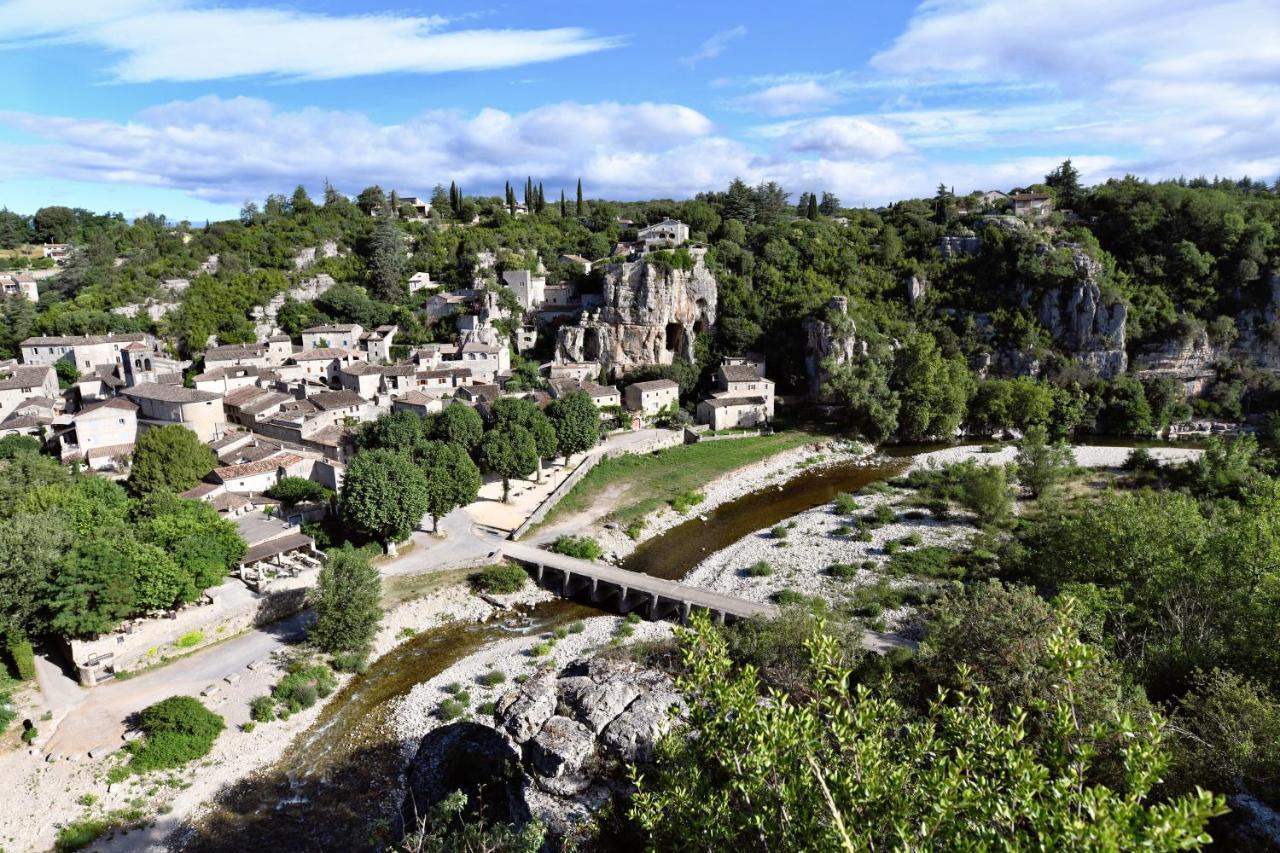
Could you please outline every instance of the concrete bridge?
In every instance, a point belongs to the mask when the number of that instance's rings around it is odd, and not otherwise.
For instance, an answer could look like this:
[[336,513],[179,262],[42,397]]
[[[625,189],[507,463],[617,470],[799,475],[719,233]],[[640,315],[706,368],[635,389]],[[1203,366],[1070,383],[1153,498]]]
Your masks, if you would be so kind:
[[[613,602],[614,609],[623,614],[639,609],[651,620],[674,618],[684,625],[694,609],[708,612],[715,623],[723,625],[726,620],[756,617],[771,618],[779,614],[779,608],[770,604],[759,603],[599,563],[573,558],[515,542],[504,542],[500,549],[505,558],[526,568],[538,584],[568,598],[586,592],[592,602],[603,605]],[[863,645],[870,651],[881,655],[895,648],[914,648],[915,643],[895,635],[864,630]]]
[[525,567],[539,585],[569,597],[586,592],[593,603],[606,604],[612,600],[614,609],[621,613],[639,610],[650,620],[673,618],[684,624],[694,609],[707,611],[715,623],[723,624],[726,620],[760,616],[768,618],[777,615],[778,608],[769,604],[758,603],[599,563],[573,558],[514,542],[506,542],[500,549],[506,558]]

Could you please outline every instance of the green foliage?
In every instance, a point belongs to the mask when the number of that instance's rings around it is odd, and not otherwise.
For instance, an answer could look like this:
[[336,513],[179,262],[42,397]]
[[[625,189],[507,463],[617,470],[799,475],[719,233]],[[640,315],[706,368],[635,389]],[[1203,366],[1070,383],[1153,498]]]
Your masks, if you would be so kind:
[[859,567],[850,564],[837,562],[829,565],[826,571],[828,575],[834,578],[842,580],[848,580],[855,579],[859,573]]
[[508,594],[516,592],[523,588],[529,579],[523,568],[510,563],[501,563],[483,568],[470,579],[472,587],[479,592],[498,594]]
[[185,634],[178,638],[174,643],[176,647],[184,649],[194,647],[198,645],[203,641],[204,637],[203,633],[199,631],[193,631]]
[[223,718],[207,709],[195,698],[184,696],[173,696],[145,708],[139,713],[138,724],[146,736],[130,745],[132,755],[128,765],[129,771],[137,774],[178,767],[208,754],[218,736],[225,727]]
[[771,576],[774,572],[773,568],[768,562],[761,560],[753,564],[744,570],[747,577],[764,577]]
[[833,505],[836,512],[842,515],[851,515],[858,511],[858,502],[853,496],[845,492],[841,492],[836,494],[833,500]]
[[54,363],[55,372],[57,376],[59,388],[65,390],[70,388],[79,381],[80,377],[79,371],[75,365],[65,360],[60,360]]
[[426,511],[433,517],[433,526],[438,529],[438,520],[455,508],[469,504],[477,498],[482,482],[480,471],[463,446],[441,441],[427,441],[415,446],[413,455],[425,475],[427,487],[427,502]]
[[496,686],[505,682],[506,678],[505,673],[500,670],[491,670],[480,677],[481,684],[491,687]]
[[399,542],[407,539],[426,514],[429,494],[426,478],[418,467],[409,459],[391,451],[378,449],[359,453],[349,466],[343,482],[339,501],[342,517],[359,533],[381,542]]
[[39,440],[33,437],[15,434],[9,434],[0,439],[0,460],[9,460],[21,453],[39,453],[41,449],[41,444]]
[[274,699],[270,696],[259,696],[250,701],[250,715],[252,719],[257,722],[270,722],[276,720],[276,704]]
[[84,818],[66,824],[59,829],[55,841],[55,852],[60,853],[69,853],[87,848],[112,827],[109,822],[100,819],[92,818]]
[[906,440],[952,437],[965,416],[967,403],[974,381],[962,358],[945,358],[931,335],[917,334],[908,339],[905,346],[894,355],[890,385],[899,395],[898,434]]
[[[1046,737],[1039,749],[1027,743],[1020,714],[1002,723],[990,696],[969,686],[931,702],[924,719],[912,720],[895,700],[861,685],[852,687],[835,639],[817,631],[805,644],[811,658],[809,695],[769,695],[764,702],[755,668],[733,669],[725,639],[700,615],[690,631],[681,631],[681,653],[686,672],[677,683],[688,701],[688,729],[698,737],[672,736],[662,746],[654,770],[639,778],[631,812],[655,847],[814,849],[1036,847],[1182,849],[1207,844],[1206,821],[1226,810],[1222,798],[1203,793],[1169,802],[1147,802],[1166,762],[1159,721],[1140,726],[1127,718],[1102,729],[1084,729],[1073,716],[1069,697],[1046,706],[1036,715],[1046,720]],[[1120,736],[1124,781],[1117,789],[1089,781],[1091,753],[1071,750],[1073,741],[1093,742],[1105,736]],[[1056,642],[1052,653],[1066,660],[1078,659],[1079,647],[1065,637]],[[983,796],[973,796],[970,785],[981,779]],[[965,772],[957,774],[955,761],[964,761]],[[727,756],[751,758],[729,762]]]
[[548,550],[560,554],[585,560],[598,560],[603,554],[603,549],[594,538],[583,536],[561,535],[548,546]]
[[425,431],[423,419],[413,412],[401,410],[384,413],[374,420],[361,425],[356,437],[358,447],[362,449],[383,449],[403,453],[409,453],[423,440]]
[[590,450],[598,443],[600,436],[600,425],[599,414],[592,399],[584,392],[573,392],[551,402],[547,409],[547,415],[551,421],[555,430],[559,452],[567,457]]
[[516,477],[526,477],[534,472],[539,463],[538,449],[535,437],[529,430],[518,424],[508,424],[488,431],[477,448],[477,456],[482,467],[487,471],[500,477],[503,485],[503,503],[509,500],[510,479]]
[[1177,739],[1173,772],[1175,789],[1190,791],[1198,785],[1211,785],[1221,789],[1243,788],[1267,802],[1276,802],[1280,797],[1280,702],[1259,683],[1227,671],[1215,670],[1209,674],[1199,673],[1192,690],[1180,699],[1173,721]]
[[309,639],[323,650],[332,653],[357,651],[365,648],[373,639],[382,615],[380,604],[381,589],[378,571],[370,562],[368,555],[358,550],[346,548],[330,550],[325,564],[321,569],[317,585],[312,595],[311,605],[317,617],[308,632]]
[[701,492],[692,490],[688,490],[672,499],[670,503],[674,510],[682,514],[687,514],[688,511],[705,500],[705,495]]
[[431,421],[431,437],[441,441],[461,446],[469,453],[474,450],[481,440],[484,433],[483,419],[475,409],[459,402],[454,402],[448,406]]
[[468,811],[468,797],[458,790],[431,808],[406,837],[392,848],[398,853],[419,853],[424,850],[442,853],[534,853],[543,849],[546,830],[540,822],[532,821],[522,825],[493,823]]
[[987,524],[999,522],[1007,517],[1012,507],[1012,497],[1005,468],[998,465],[983,466],[970,459],[953,466],[953,472],[960,489],[959,499],[961,504],[976,515],[981,522]]
[[956,559],[957,555],[948,549],[935,546],[930,546],[906,551],[898,551],[889,562],[888,569],[893,574],[913,577],[943,579],[962,578],[965,573],[963,565]]
[[305,478],[290,476],[280,479],[266,491],[267,495],[280,501],[286,509],[302,503],[325,502],[330,498],[332,492],[321,484]]
[[128,482],[130,493],[136,496],[143,496],[159,491],[182,492],[196,485],[217,466],[217,460],[212,450],[205,446],[193,432],[179,425],[167,425],[143,431],[137,440]]
[[321,698],[328,697],[337,685],[329,668],[323,664],[306,664],[297,661],[290,666],[286,675],[273,687],[270,698],[283,713],[293,714],[311,707]]
[[1019,444],[1016,462],[1018,481],[1033,499],[1042,497],[1066,477],[1075,464],[1074,456],[1070,448],[1061,442],[1050,444],[1046,430],[1043,426],[1036,425],[1029,428]]

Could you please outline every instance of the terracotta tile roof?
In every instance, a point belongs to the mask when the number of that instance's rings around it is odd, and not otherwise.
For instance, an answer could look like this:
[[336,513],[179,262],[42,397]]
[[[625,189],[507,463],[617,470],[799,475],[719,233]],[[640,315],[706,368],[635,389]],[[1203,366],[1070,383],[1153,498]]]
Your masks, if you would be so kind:
[[323,392],[312,395],[308,398],[321,410],[325,411],[363,405],[368,402],[356,392],[346,391],[331,391]]
[[135,412],[139,409],[136,404],[129,400],[121,398],[113,398],[102,402],[94,403],[85,407],[73,417],[79,418],[89,414],[97,413],[108,414],[109,412],[103,410],[109,410],[130,411]]
[[720,369],[724,376],[726,382],[758,382],[762,380],[755,367],[748,365],[722,365]]
[[37,346],[52,346],[56,345],[69,346],[80,346],[115,342],[126,343],[146,341],[147,335],[140,333],[131,333],[130,334],[67,336],[31,337],[22,341],[20,346],[24,347]]
[[0,390],[8,390],[32,388],[41,386],[47,378],[49,373],[53,368],[49,366],[19,366],[10,370],[0,371]]
[[642,392],[672,389],[679,389],[678,383],[672,380],[666,379],[657,379],[632,383],[628,388],[635,388]]
[[208,402],[222,399],[220,394],[172,385],[152,383],[144,383],[127,389],[122,393],[131,398],[146,399],[164,402],[184,404],[198,402]]
[[342,359],[350,356],[350,352],[346,349],[329,347],[320,347],[303,350],[292,355],[294,361],[305,361],[328,360]]
[[282,452],[254,462],[246,463],[215,468],[212,473],[224,482],[230,479],[237,479],[275,471],[282,467],[288,467],[302,461],[302,457],[292,453]]

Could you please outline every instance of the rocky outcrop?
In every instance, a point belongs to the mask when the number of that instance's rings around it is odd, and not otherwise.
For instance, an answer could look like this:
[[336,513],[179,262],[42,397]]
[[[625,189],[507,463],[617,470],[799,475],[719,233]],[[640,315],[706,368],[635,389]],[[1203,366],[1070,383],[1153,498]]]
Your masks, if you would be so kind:
[[693,361],[696,337],[709,331],[715,321],[717,306],[717,282],[698,253],[692,270],[666,269],[644,260],[611,265],[605,273],[601,307],[582,314],[577,324],[563,326],[558,333],[555,358],[561,362],[599,362],[611,373],[623,373],[633,368],[658,364],[670,364],[677,358]]
[[[1036,310],[1037,320],[1052,335],[1057,346],[1076,362],[1109,379],[1125,371],[1128,363],[1125,334],[1128,307],[1122,302],[1105,303],[1099,283],[1102,270],[1098,262],[1077,246],[1070,246],[1076,273],[1076,282],[1049,289],[1040,295]],[[1024,302],[1033,299],[1032,295],[1024,290]],[[1047,245],[1042,249],[1051,251]]]
[[905,286],[907,298],[910,304],[914,306],[923,299],[929,293],[929,283],[926,277],[922,273],[915,272],[906,277],[905,282]]
[[982,252],[982,241],[981,237],[971,234],[947,235],[939,238],[938,248],[943,260],[950,260],[957,257],[976,256]]
[[808,316],[803,323],[805,338],[805,366],[808,379],[810,396],[814,399],[821,399],[828,376],[828,364],[841,365],[849,363],[856,357],[865,356],[867,351],[866,343],[857,341],[855,324],[848,316],[848,299],[838,295],[830,300],[824,312]]
[[471,804],[505,820],[538,819],[548,826],[552,836],[564,836],[615,793],[627,789],[624,766],[651,761],[656,745],[676,721],[683,706],[670,677],[623,660],[592,658],[575,661],[560,671],[545,670],[509,690],[496,704],[493,726],[462,722],[436,729],[424,737],[407,772],[407,788],[402,810],[405,828],[415,826],[416,817],[457,789],[465,792]]
[[264,305],[254,307],[252,311],[258,342],[264,342],[269,337],[280,332],[277,322],[278,313],[288,298],[300,302],[310,302],[322,295],[335,285],[336,281],[329,274],[321,273],[300,283],[283,293],[279,293]]
[[1211,343],[1206,332],[1201,329],[1187,340],[1171,340],[1148,344],[1135,356],[1132,367],[1135,373],[1141,377],[1161,378],[1170,377],[1183,382],[1189,395],[1202,394],[1214,375],[1214,364],[1224,354]]

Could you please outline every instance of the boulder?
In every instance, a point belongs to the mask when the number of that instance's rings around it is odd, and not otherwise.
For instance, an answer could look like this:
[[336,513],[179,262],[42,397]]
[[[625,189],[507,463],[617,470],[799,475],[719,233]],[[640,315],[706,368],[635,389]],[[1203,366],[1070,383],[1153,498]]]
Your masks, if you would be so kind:
[[573,717],[581,722],[597,735],[642,694],[635,681],[622,678],[609,679],[600,684],[589,677],[560,678],[559,693],[562,701],[572,712]]
[[536,772],[547,777],[558,777],[568,774],[575,774],[594,750],[595,738],[591,730],[576,720],[559,715],[549,718],[539,733],[525,744],[525,757]]
[[520,767],[520,755],[507,738],[490,727],[470,722],[459,722],[436,729],[424,737],[406,772],[406,789],[401,809],[401,835],[416,828],[420,817],[425,816],[433,806],[455,791],[462,791],[468,798],[468,814],[482,814],[488,820],[501,823],[524,823],[531,817],[524,795],[524,782]]
[[674,718],[683,704],[679,695],[673,692],[655,692],[647,693],[635,701],[603,730],[601,739],[606,748],[624,761],[630,763],[645,763],[652,760],[656,744],[670,729]]
[[497,727],[520,745],[536,735],[555,712],[557,703],[555,677],[554,672],[543,672],[532,677],[523,684],[511,689],[498,700],[495,707],[495,720]]

